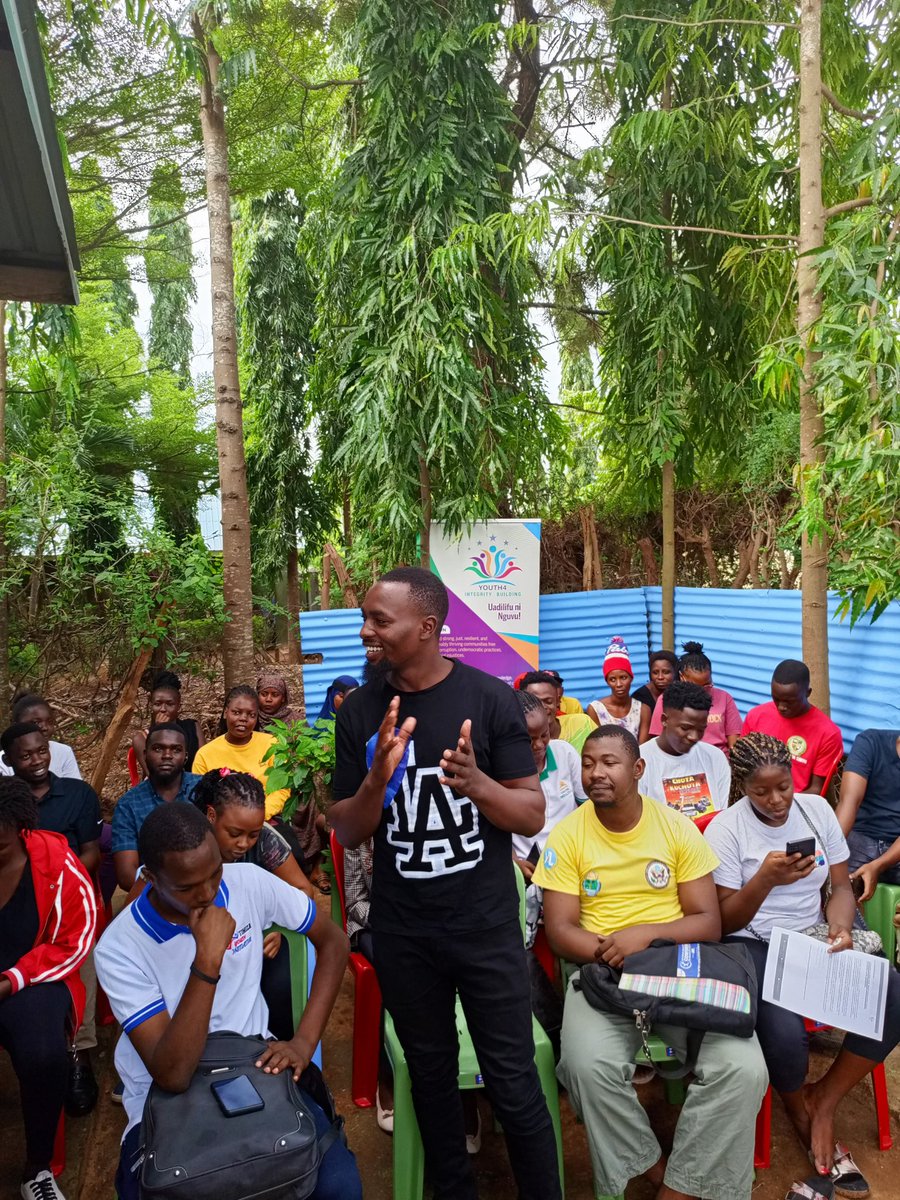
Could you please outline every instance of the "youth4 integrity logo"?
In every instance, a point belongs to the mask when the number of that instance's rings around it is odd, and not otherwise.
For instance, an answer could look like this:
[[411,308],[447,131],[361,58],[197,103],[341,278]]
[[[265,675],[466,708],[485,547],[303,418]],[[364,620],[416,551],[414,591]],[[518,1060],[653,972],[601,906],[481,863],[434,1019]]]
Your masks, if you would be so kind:
[[486,549],[482,549],[478,555],[471,558],[471,564],[464,570],[475,574],[475,586],[488,584],[492,585],[503,584],[511,586],[509,577],[522,570],[516,563],[515,556],[492,544]]

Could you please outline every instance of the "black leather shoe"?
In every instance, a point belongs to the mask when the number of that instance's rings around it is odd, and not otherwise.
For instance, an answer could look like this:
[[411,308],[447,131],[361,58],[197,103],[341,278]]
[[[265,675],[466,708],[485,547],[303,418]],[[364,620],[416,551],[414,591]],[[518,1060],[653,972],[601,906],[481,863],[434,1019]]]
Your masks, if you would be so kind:
[[87,1055],[74,1057],[70,1066],[65,1102],[65,1112],[72,1117],[79,1117],[89,1114],[95,1107],[98,1097],[98,1086]]

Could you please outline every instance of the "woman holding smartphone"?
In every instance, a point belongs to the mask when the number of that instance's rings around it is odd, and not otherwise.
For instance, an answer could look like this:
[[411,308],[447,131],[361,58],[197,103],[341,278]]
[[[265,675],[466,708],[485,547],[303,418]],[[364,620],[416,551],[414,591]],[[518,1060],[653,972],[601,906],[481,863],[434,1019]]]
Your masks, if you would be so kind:
[[[838,1196],[868,1197],[870,1187],[845,1146],[834,1140],[834,1116],[840,1100],[879,1063],[883,1061],[900,1040],[900,976],[890,971],[884,1029],[881,1041],[850,1034],[824,1077],[807,1086],[808,1038],[802,1017],[760,999],[772,929],[776,927],[803,932],[822,922],[822,887],[830,881],[831,892],[824,909],[831,953],[851,949],[855,904],[847,864],[849,851],[833,811],[821,796],[794,793],[791,755],[785,744],[770,736],[754,732],[737,740],[731,753],[732,787],[730,807],[713,819],[705,834],[721,863],[714,873],[721,912],[723,934],[742,939],[754,959],[760,991],[757,1031],[773,1087],[779,1093],[793,1125],[820,1176],[830,1176]],[[802,1185],[795,1185],[788,1197],[806,1196]]]

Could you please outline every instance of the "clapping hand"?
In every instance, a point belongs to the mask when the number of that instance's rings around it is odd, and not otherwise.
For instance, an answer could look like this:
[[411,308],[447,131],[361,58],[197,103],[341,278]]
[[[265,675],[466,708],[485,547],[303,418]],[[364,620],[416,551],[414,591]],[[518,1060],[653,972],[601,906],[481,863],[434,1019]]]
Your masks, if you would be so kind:
[[479,790],[479,786],[485,777],[477,765],[471,738],[471,719],[466,719],[461,726],[459,738],[455,749],[444,751],[439,765],[444,774],[440,780],[441,784],[448,786],[461,795],[476,801]]
[[373,782],[380,787],[386,787],[403,758],[416,724],[415,717],[408,717],[398,729],[397,724],[400,702],[399,696],[395,696],[390,703],[379,730],[370,773]]

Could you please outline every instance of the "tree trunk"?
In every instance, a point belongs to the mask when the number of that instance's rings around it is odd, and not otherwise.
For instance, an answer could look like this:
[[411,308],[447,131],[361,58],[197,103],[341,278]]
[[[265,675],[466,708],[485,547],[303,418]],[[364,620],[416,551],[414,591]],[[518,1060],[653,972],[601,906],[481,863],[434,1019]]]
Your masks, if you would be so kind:
[[105,732],[100,754],[90,780],[91,786],[97,794],[101,795],[109,769],[118,751],[122,736],[132,717],[141,680],[153,654],[153,646],[143,648],[134,661],[122,691],[116,711]]
[[358,597],[342,557],[331,543],[326,543],[325,549],[332,563],[344,596],[344,608],[355,608],[359,606]]
[[332,564],[330,552],[326,549],[323,555],[321,596],[320,611],[330,611],[330,592],[331,572]]
[[675,585],[676,581],[675,560],[675,495],[674,462],[670,459],[662,464],[662,514],[663,536],[662,559],[662,648],[673,651],[675,642]]
[[659,571],[652,541],[649,537],[643,537],[638,540],[638,544],[643,560],[645,582],[647,586],[659,586]]
[[5,328],[6,318],[6,302],[0,298],[0,723],[5,728],[9,718],[10,684],[9,663],[9,604],[5,589],[8,571],[5,519],[7,503],[5,417],[6,413],[7,362]]
[[286,606],[288,612],[287,629],[288,662],[295,665],[300,664],[302,660],[299,619],[300,603],[300,594],[297,550],[295,546],[288,552],[287,565],[287,573]]
[[583,560],[582,583],[583,590],[587,591],[603,588],[602,566],[599,549],[594,508],[592,504],[588,504],[579,509],[579,516],[582,528],[583,548]]
[[425,570],[430,570],[431,561],[430,556],[430,529],[432,517],[432,497],[430,476],[428,467],[424,459],[420,455],[419,462],[420,496],[422,507],[422,522],[420,540],[420,564]]
[[344,546],[347,551],[352,547],[352,520],[351,499],[349,487],[345,484],[343,488],[342,499],[342,513],[343,535]]
[[226,690],[239,682],[246,682],[253,677],[253,634],[250,524],[237,353],[230,187],[224,103],[217,91],[221,61],[198,16],[193,17],[193,30],[203,55],[204,74],[200,87],[200,118],[205,158],[211,270],[213,363],[216,412],[216,427],[223,530],[223,596],[228,619],[223,633],[224,685]]
[[[799,132],[800,221],[797,268],[798,290],[797,325],[803,346],[803,364],[800,385],[800,501],[805,504],[809,487],[814,487],[824,457],[823,438],[824,424],[816,389],[816,374],[819,355],[813,344],[822,306],[817,269],[812,253],[822,246],[824,235],[824,212],[822,196],[821,131],[822,82],[821,77],[822,0],[802,0],[800,12]],[[825,534],[810,535],[804,531],[801,543],[802,631],[803,658],[809,668],[815,703],[827,713],[831,711],[828,665],[828,543]]]

